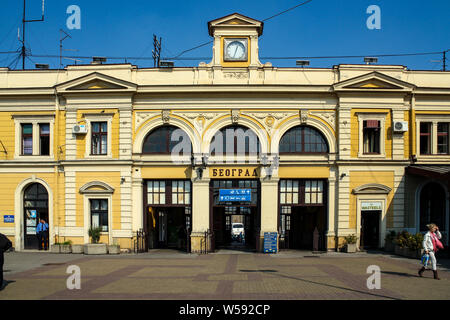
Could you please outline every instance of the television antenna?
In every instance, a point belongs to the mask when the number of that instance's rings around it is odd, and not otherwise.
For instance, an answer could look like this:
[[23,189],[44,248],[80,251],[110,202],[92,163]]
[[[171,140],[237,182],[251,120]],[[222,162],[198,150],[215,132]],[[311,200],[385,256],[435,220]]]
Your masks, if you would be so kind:
[[26,23],[45,21],[44,20],[45,4],[45,0],[42,0],[42,14],[41,19],[37,19],[29,20],[26,19],[26,0],[23,0],[23,9],[22,30],[22,40],[18,39],[22,42],[22,45],[21,52],[19,57],[22,57],[22,68],[24,71],[25,67],[25,60],[28,54],[27,51],[26,44],[25,46],[26,40],[26,31],[25,33]]

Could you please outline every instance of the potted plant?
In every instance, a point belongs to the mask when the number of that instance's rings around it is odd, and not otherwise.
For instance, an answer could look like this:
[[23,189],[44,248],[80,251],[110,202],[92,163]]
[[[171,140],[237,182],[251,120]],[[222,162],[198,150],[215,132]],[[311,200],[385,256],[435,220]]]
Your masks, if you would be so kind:
[[385,251],[390,252],[394,252],[395,248],[395,244],[394,241],[396,237],[396,233],[395,231],[391,231],[386,235],[385,240]]
[[58,242],[56,242],[50,246],[50,252],[53,253],[60,253],[61,251],[61,244]]
[[412,235],[410,234],[407,240],[407,247],[408,249],[407,256],[413,258],[420,258],[422,254],[422,249],[423,235],[420,233],[416,233],[418,234]]
[[403,231],[399,233],[398,233],[394,241],[395,245],[395,249],[394,250],[395,254],[403,256],[406,254],[407,248],[406,244],[409,236],[409,234],[407,231]]
[[345,243],[345,251],[348,253],[355,253],[356,251],[356,245],[357,239],[356,235],[352,234],[344,237]]
[[72,242],[73,241],[69,240],[67,241],[66,241],[60,244],[60,253],[65,253],[67,254],[72,252],[72,247],[71,249]]
[[72,253],[76,254],[80,254],[84,253],[84,245],[80,244],[72,244]]
[[120,254],[120,245],[116,244],[111,244],[109,245],[108,246],[108,253],[111,254]]
[[102,231],[101,227],[91,227],[88,232],[89,235],[92,243],[88,244],[85,244],[84,249],[84,253],[89,255],[94,254],[107,254],[107,248],[106,244],[100,243],[99,243],[101,232]]

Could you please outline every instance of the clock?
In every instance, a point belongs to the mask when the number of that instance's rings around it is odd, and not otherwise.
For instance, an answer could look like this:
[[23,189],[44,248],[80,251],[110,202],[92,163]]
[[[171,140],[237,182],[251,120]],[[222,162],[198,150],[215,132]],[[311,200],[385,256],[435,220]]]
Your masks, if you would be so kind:
[[243,38],[245,39],[224,39],[224,61],[247,61],[248,59],[248,52],[247,39]]

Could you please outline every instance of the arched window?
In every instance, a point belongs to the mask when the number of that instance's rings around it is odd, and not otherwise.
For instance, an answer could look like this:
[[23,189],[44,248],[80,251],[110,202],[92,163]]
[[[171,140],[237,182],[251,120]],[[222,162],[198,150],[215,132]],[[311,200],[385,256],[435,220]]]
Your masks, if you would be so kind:
[[426,225],[430,223],[434,223],[438,225],[440,230],[445,231],[446,227],[445,214],[445,191],[443,187],[439,184],[435,182],[431,182],[426,185],[422,188],[420,195],[420,231],[428,231]]
[[24,191],[24,197],[23,201],[24,211],[24,245],[25,249],[38,249],[38,240],[36,234],[36,228],[38,223],[40,219],[44,219],[47,223],[49,222],[48,209],[48,194],[46,188],[42,185],[38,183],[33,183],[27,187]]
[[280,154],[287,153],[328,153],[328,145],[325,138],[319,131],[314,128],[307,126],[297,126],[287,131],[283,136],[280,141],[279,150]]
[[210,151],[210,155],[231,155],[229,154],[238,155],[258,155],[261,150],[260,142],[256,134],[249,128],[237,125],[232,125],[220,129],[214,136],[211,142]]
[[157,128],[153,130],[145,137],[142,150],[142,154],[169,154],[175,151],[186,154],[191,154],[192,147],[190,139],[184,130],[170,125],[165,125]]

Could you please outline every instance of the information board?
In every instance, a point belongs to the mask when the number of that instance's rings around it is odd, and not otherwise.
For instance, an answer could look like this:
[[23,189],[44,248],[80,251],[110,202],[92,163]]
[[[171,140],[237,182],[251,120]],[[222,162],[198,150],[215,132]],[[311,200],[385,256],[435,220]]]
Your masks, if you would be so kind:
[[14,215],[4,215],[4,223],[14,223]]
[[278,237],[277,232],[265,232],[264,235],[264,253],[276,253],[277,251],[277,241]]
[[219,189],[219,201],[222,202],[230,202],[251,201],[251,189]]

